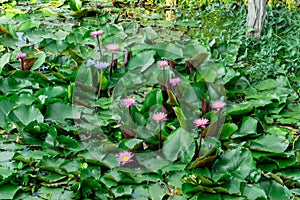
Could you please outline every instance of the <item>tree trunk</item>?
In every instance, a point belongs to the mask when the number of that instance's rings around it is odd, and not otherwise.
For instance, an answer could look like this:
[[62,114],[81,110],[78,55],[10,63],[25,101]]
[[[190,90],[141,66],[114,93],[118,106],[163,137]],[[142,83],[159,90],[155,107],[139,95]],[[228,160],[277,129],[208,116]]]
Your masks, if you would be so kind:
[[253,28],[254,30],[247,33],[247,36],[254,36],[260,38],[261,32],[263,27],[266,11],[266,0],[248,0],[248,11],[246,27]]
[[[166,12],[166,21],[170,21],[174,20],[175,16],[175,15],[174,11],[170,10],[169,10],[167,11]],[[171,10],[171,7],[175,7],[177,4],[177,0],[166,0],[166,4]]]

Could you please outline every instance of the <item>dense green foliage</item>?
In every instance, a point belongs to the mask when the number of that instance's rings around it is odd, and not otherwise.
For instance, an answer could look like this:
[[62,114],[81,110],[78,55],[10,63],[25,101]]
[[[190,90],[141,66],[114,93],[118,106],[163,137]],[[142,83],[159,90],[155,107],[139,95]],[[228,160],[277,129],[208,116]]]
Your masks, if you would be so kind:
[[[300,11],[269,7],[261,40],[246,37],[246,6],[238,3],[213,3],[200,8],[183,3],[172,10],[176,17],[173,21],[165,21],[165,8],[149,4],[141,5],[136,1],[115,2],[69,0],[65,1],[39,1],[35,2],[21,1],[17,4],[3,1],[0,18],[0,199],[155,199],[193,199],[227,200],[232,199],[266,199],[277,200],[300,199],[300,106],[299,102],[300,84],[300,60],[299,55],[300,35]],[[100,38],[102,49],[101,61],[112,62],[108,68],[101,70],[90,64],[91,60],[99,60],[98,41],[90,35],[94,30],[104,30]],[[134,155],[133,161],[121,166],[116,156],[122,151],[131,151]],[[210,120],[210,125],[200,132],[193,125],[193,119],[204,117]],[[167,122],[155,123],[151,114],[160,111],[168,113]],[[15,57],[21,52],[27,55],[25,64],[31,70],[20,70],[20,60]],[[136,105],[126,109],[121,101],[126,97],[134,97]],[[210,108],[214,101],[226,101],[226,108],[219,111]],[[182,80],[175,88],[165,83],[167,79],[175,76]],[[157,62],[167,58],[172,68],[159,68]],[[114,42],[121,48],[113,53],[104,47]]]

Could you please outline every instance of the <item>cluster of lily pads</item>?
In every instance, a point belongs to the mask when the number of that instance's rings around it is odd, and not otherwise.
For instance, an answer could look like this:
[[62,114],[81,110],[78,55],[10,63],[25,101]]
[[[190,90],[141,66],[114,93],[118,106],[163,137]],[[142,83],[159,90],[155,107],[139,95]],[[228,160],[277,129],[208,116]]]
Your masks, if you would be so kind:
[[[87,68],[92,66],[101,71],[100,72],[97,77],[98,82],[97,87],[98,98],[102,98],[100,94],[102,89],[103,82],[103,77],[107,67],[109,66],[110,71],[109,76],[112,76],[113,69],[115,69],[118,65],[118,60],[114,56],[115,52],[119,50],[119,45],[114,43],[106,45],[106,49],[110,51],[111,53],[110,61],[102,61],[103,57],[102,49],[101,44],[101,38],[104,34],[104,31],[98,30],[90,33],[91,37],[96,38],[97,46],[97,50],[99,53],[99,60],[87,60],[86,64]],[[182,81],[180,77],[174,77],[174,71],[170,77],[170,71],[167,71],[166,68],[170,69],[170,64],[171,60],[164,59],[157,62],[157,65],[162,71],[163,76],[160,85],[162,92],[173,93],[170,91],[177,89],[178,93],[174,97],[179,95],[180,98],[184,98],[183,93],[184,95],[185,91],[180,92],[179,88]],[[167,121],[167,111],[158,111],[153,113],[151,119],[155,121],[159,125],[158,150],[160,151],[162,147],[163,143],[162,138],[162,122]],[[128,109],[128,115],[126,116],[128,121],[128,127],[131,128],[131,121],[132,117],[131,112],[132,107],[137,106],[136,99],[130,96],[128,96],[122,100],[123,105]],[[125,164],[133,161],[134,153],[127,150],[118,154],[118,160],[123,167]],[[203,131],[209,123],[210,120],[206,118],[199,118],[193,120],[194,127],[200,127]],[[213,101],[211,108],[216,110],[218,113],[225,108],[225,102],[221,101]],[[200,130],[200,140],[199,149],[196,150],[196,152],[200,152],[201,148],[202,138],[203,134]],[[127,61],[125,62],[130,62],[130,56]],[[219,122],[222,119],[218,119]],[[202,112],[205,114],[206,111]],[[210,107],[207,109],[210,110]],[[168,73],[169,75],[165,74]],[[165,108],[162,109],[166,110]]]

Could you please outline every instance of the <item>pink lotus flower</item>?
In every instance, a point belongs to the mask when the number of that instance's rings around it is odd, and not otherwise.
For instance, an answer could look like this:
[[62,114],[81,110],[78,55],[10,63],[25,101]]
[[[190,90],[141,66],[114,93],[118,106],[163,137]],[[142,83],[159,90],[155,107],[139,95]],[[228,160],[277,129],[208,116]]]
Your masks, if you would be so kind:
[[97,37],[98,35],[97,31],[94,31],[89,34],[93,37]]
[[216,101],[212,103],[212,109],[216,109],[218,112],[222,109],[225,108],[225,104],[226,106],[225,102],[220,101]]
[[103,35],[103,31],[101,30],[97,31],[90,32],[92,33],[90,34],[92,37],[96,37],[101,36]]
[[24,59],[26,56],[26,54],[24,53],[20,53],[15,56],[19,59]]
[[106,47],[107,49],[113,52],[119,50],[119,46],[116,44],[108,44]]
[[128,97],[126,98],[122,101],[126,108],[129,108],[131,106],[135,106],[136,104],[136,102],[134,98]]
[[130,158],[133,158],[134,154],[128,151],[124,151],[126,152],[120,152],[118,155],[118,160],[121,164],[122,167],[124,164],[134,161]]
[[181,79],[179,78],[173,78],[170,80],[170,84],[173,86],[179,85],[181,83]]
[[167,60],[160,60],[162,61],[158,61],[157,65],[161,68],[168,66],[169,64]]
[[204,128],[209,124],[209,120],[205,118],[200,118],[193,121],[194,126]]
[[167,114],[163,112],[157,112],[152,115],[152,119],[156,121],[156,123],[160,123],[160,122],[168,120],[167,119]]

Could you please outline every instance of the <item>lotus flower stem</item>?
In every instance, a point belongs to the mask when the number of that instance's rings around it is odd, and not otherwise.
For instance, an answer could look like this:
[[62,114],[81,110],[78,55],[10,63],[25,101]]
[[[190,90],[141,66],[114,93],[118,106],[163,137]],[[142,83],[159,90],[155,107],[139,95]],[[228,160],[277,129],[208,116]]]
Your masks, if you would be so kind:
[[132,128],[130,127],[131,125],[131,118],[130,111],[130,107],[128,107],[128,117],[129,123],[128,121],[129,129]]
[[163,82],[164,90],[166,87],[165,74],[165,68],[163,66]]
[[202,143],[203,134],[204,130],[209,123],[209,120],[205,118],[199,118],[195,120],[194,120],[193,124],[195,125],[193,126],[200,127],[199,133],[200,137],[199,142],[199,146],[197,150],[196,150],[198,154],[198,157],[200,157],[200,154]]
[[20,59],[20,65],[21,63],[20,68],[22,70],[24,70],[24,63],[23,59]]
[[159,122],[160,131],[159,140],[159,152],[161,150],[162,142],[162,133],[161,122]]
[[99,84],[98,95],[100,98],[100,94],[102,87],[102,77],[103,79],[102,75],[103,77],[103,72],[101,68],[100,73],[100,77],[99,81],[100,83]]
[[112,63],[114,59],[114,51],[112,51]]
[[162,122],[167,120],[167,114],[163,112],[157,112],[152,115],[152,119],[156,121],[156,123],[159,123],[159,127],[160,131],[159,136],[159,151],[161,150],[162,142],[162,124],[161,124]]
[[100,41],[99,36],[97,36],[98,48],[99,48],[100,58],[102,58],[101,44]]
[[200,136],[199,143],[198,153],[198,157],[200,157],[202,143],[203,133],[203,132],[200,128],[199,132]]

